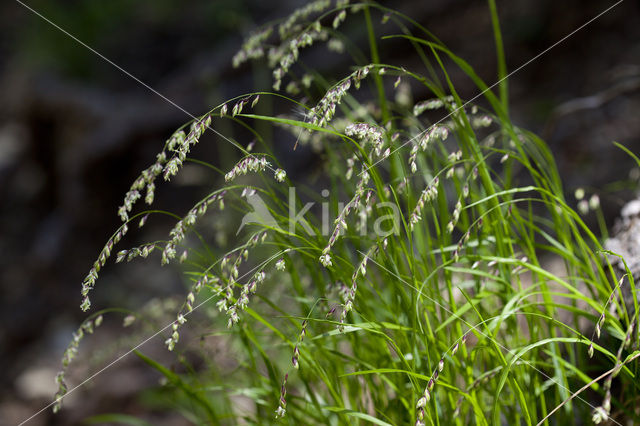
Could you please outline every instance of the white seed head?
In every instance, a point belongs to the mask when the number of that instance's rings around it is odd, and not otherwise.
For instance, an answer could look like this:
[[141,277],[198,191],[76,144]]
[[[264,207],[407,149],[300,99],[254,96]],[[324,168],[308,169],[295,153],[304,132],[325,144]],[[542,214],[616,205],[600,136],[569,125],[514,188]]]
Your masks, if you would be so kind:
[[286,177],[286,173],[285,171],[281,169],[277,169],[275,172],[275,179],[279,182],[284,182],[284,181]]
[[596,407],[593,413],[592,420],[594,424],[599,424],[608,420],[609,417],[607,413],[604,409],[603,407]]
[[328,267],[332,265],[331,256],[327,253],[320,255],[319,260],[320,262],[323,266]]
[[588,201],[583,199],[578,204],[578,210],[582,215],[586,215],[589,211],[589,205]]
[[123,327],[128,327],[134,323],[136,319],[137,318],[133,315],[127,315],[123,320]]

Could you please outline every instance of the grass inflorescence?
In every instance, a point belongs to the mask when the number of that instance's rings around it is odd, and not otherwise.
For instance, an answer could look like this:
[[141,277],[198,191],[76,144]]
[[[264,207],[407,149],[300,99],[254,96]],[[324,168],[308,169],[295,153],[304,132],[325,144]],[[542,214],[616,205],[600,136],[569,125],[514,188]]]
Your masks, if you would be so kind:
[[[539,424],[568,424],[584,419],[640,422],[638,367],[638,301],[632,274],[603,249],[603,241],[584,223],[582,214],[600,209],[597,194],[577,205],[566,196],[552,153],[538,136],[515,125],[509,118],[506,67],[494,1],[489,1],[498,57],[497,95],[472,67],[411,18],[372,2],[361,3],[314,1],[277,24],[267,25],[248,39],[232,62],[238,67],[250,60],[265,60],[272,69],[274,92],[250,93],[220,104],[172,135],[152,165],[135,180],[118,211],[123,224],[110,239],[83,284],[83,311],[90,308],[89,294],[112,252],[122,261],[157,255],[162,263],[179,265],[189,283],[184,301],[165,337],[168,350],[189,353],[197,342],[179,340],[190,314],[209,317],[211,333],[224,336],[235,368],[174,373],[141,354],[141,358],[167,376],[166,391],[181,395],[170,408],[190,410],[189,418],[196,422],[218,424],[285,422],[291,424]],[[133,223],[143,227],[148,217],[169,212],[136,209],[138,199],[153,205],[158,176],[168,182],[188,160],[217,173],[213,188],[182,217],[171,214],[176,222],[164,241],[148,242],[133,248],[116,248]],[[360,18],[367,28],[368,53],[356,52],[353,66],[341,75],[323,76],[303,64],[304,52],[323,42],[336,51],[356,51],[341,29]],[[211,125],[214,129],[225,120],[256,139],[240,151],[235,163],[214,165],[190,158],[191,149]],[[273,129],[286,129],[294,159],[298,145],[317,153],[325,190],[319,195],[318,185],[293,180],[273,150]],[[382,62],[381,43],[405,41],[423,63],[419,70]],[[451,66],[471,80],[483,95],[472,103],[462,98],[452,81]],[[269,98],[290,104],[290,111],[304,109],[304,114],[261,114],[260,103]],[[82,324],[65,356],[65,371],[76,352],[80,339],[103,319],[101,315]],[[203,221],[212,218],[238,226],[217,242]],[[302,193],[323,204],[320,210],[303,206]],[[63,374],[59,375],[60,397],[67,392]],[[623,278],[631,291],[620,292]],[[414,102],[411,94],[427,95]],[[214,299],[194,311],[199,302]],[[562,264],[561,273],[549,264]],[[388,35],[376,36],[379,27]]]

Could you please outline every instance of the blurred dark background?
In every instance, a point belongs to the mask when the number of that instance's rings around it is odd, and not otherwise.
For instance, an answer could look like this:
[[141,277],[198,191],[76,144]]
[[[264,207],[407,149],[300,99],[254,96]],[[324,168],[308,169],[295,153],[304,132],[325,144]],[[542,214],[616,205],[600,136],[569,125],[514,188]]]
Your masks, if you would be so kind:
[[[115,212],[131,182],[152,160],[172,131],[191,117],[117,69],[19,3],[12,0],[0,4],[0,363],[0,424],[20,422],[50,401],[55,390],[54,379],[65,346],[84,316],[79,307],[81,282],[103,245],[119,223]],[[600,195],[609,227],[626,199],[634,195],[630,182],[640,178],[632,160],[611,143],[617,141],[640,154],[640,8],[637,1],[627,0],[510,78],[511,114],[517,124],[539,133],[551,144],[568,192],[580,186]],[[286,15],[305,2],[293,0],[266,2],[255,0],[54,1],[24,0],[27,5],[191,113],[199,115],[226,98],[270,86],[269,73],[251,64],[234,71],[230,62],[245,35],[260,24]],[[498,0],[509,71],[515,69],[614,3],[592,0]],[[487,2],[480,0],[404,1],[386,2],[418,21],[474,66],[487,83],[495,81],[495,55]],[[120,410],[134,413],[137,407],[129,399],[134,391],[151,383],[139,364],[126,364],[110,369],[113,384],[79,391],[83,401],[55,417],[47,410],[28,424],[72,424],[87,415]],[[123,273],[118,268],[108,269],[99,281],[93,300],[98,306],[143,304],[153,296],[179,293],[181,288],[177,275],[154,264]],[[309,54],[307,64],[339,77],[347,58]],[[171,184],[184,186],[180,196],[160,194],[177,211],[186,209],[195,185],[186,177]],[[393,49],[389,60],[417,67],[410,50]],[[282,147],[292,168],[303,169],[310,157],[296,158],[287,145]],[[460,90],[468,97],[475,95],[474,87],[462,80]],[[129,381],[118,381],[117,370],[125,371]],[[203,148],[206,155],[221,155],[220,150]],[[356,39],[363,31],[350,29]]]

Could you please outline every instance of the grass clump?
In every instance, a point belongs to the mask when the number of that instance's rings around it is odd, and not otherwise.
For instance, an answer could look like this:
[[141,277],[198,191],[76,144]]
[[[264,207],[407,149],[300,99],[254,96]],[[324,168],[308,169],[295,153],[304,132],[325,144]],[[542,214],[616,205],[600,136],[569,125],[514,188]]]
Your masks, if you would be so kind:
[[[139,357],[166,376],[167,384],[157,392],[172,395],[173,405],[195,423],[225,424],[282,422],[292,424],[567,424],[590,418],[597,423],[610,419],[638,421],[638,300],[632,274],[614,268],[603,254],[602,242],[568,201],[551,152],[540,138],[510,121],[505,62],[495,3],[489,2],[498,55],[497,93],[475,73],[472,67],[411,18],[376,3],[315,1],[249,38],[233,60],[234,65],[264,58],[272,69],[274,91],[250,93],[225,102],[173,133],[152,165],[135,180],[118,212],[123,224],[110,239],[82,285],[84,311],[99,273],[130,226],[144,226],[149,216],[169,215],[177,220],[165,239],[117,251],[116,262],[157,255],[163,264],[180,263],[187,283],[185,300],[165,334],[167,348],[192,357],[201,355],[194,341],[179,340],[187,319],[199,315],[208,321],[210,333],[224,340],[234,367],[219,372],[215,365],[177,373],[144,355]],[[157,183],[175,176],[187,162],[215,173],[210,190],[184,215],[136,208],[142,199],[151,206]],[[234,162],[215,165],[189,155],[208,129],[225,126],[236,149]],[[350,52],[355,62],[345,74],[329,78],[304,65],[303,53],[321,42],[337,52]],[[275,141],[285,139],[294,159],[304,149],[316,154],[320,170],[306,175],[306,181],[293,179],[274,151]],[[383,43],[407,43],[423,63],[419,70],[382,61]],[[340,31],[360,19],[367,30],[368,52],[361,51]],[[453,67],[470,79],[482,95],[465,101],[451,78]],[[303,114],[274,115],[269,108],[276,102]],[[223,222],[229,231],[216,240],[209,221]],[[82,333],[75,336],[71,351],[74,355]],[[414,103],[412,92],[427,96]],[[382,38],[375,34],[379,26],[388,34]],[[63,373],[59,397],[66,393]],[[625,298],[620,286],[632,289]]]

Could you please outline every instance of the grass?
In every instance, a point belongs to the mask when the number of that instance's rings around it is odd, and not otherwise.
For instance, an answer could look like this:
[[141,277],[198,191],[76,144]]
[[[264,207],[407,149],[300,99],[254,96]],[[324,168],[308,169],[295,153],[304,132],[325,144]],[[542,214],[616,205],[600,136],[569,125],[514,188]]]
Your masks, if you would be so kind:
[[[229,100],[175,132],[151,166],[132,185],[119,212],[123,225],[111,237],[83,284],[83,310],[90,309],[89,296],[99,274],[125,234],[155,215],[167,215],[176,221],[166,241],[152,241],[117,252],[117,261],[157,255],[163,264],[180,264],[188,284],[185,299],[166,335],[166,347],[179,353],[179,373],[138,352],[140,359],[166,377],[166,385],[149,392],[149,397],[197,424],[449,424],[558,424],[640,421],[638,373],[638,301],[633,275],[610,264],[597,233],[587,226],[566,195],[552,154],[542,139],[514,124],[509,117],[507,68],[495,1],[488,1],[497,52],[497,93],[465,62],[417,22],[380,4],[316,1],[249,38],[233,62],[239,66],[250,59],[266,59],[273,70],[274,90],[251,93]],[[211,189],[183,217],[161,209],[136,209],[141,199],[153,205],[156,184],[178,174],[185,162],[216,174]],[[321,170],[316,182],[292,180],[274,152],[274,141],[288,135],[289,146],[317,153]],[[301,62],[304,52],[320,42],[351,53],[355,64],[341,76],[323,76]],[[208,129],[225,126],[236,149],[235,166],[191,157],[191,150]],[[207,336],[223,340],[235,367],[220,371],[193,339],[180,340],[181,333],[198,314],[209,322]],[[384,62],[380,43],[408,43],[424,66],[415,70]],[[99,311],[82,324],[65,356],[58,397],[65,395],[64,374],[83,336],[114,311]],[[451,77],[453,67],[473,82],[482,96],[470,102],[460,96]],[[368,51],[361,51],[340,31],[361,18],[367,33]],[[139,420],[114,413],[93,420],[138,424]],[[208,221],[221,221],[229,229],[217,243]],[[274,115],[269,107],[276,102],[304,114]],[[253,213],[237,237],[233,235],[245,213]],[[412,92],[431,94],[421,102],[410,101]],[[588,209],[599,212],[598,199],[592,196]],[[388,35],[377,36],[380,18]],[[620,286],[630,287],[631,298],[623,296]],[[200,358],[199,369],[185,360]],[[316,203],[307,210],[304,199]]]

